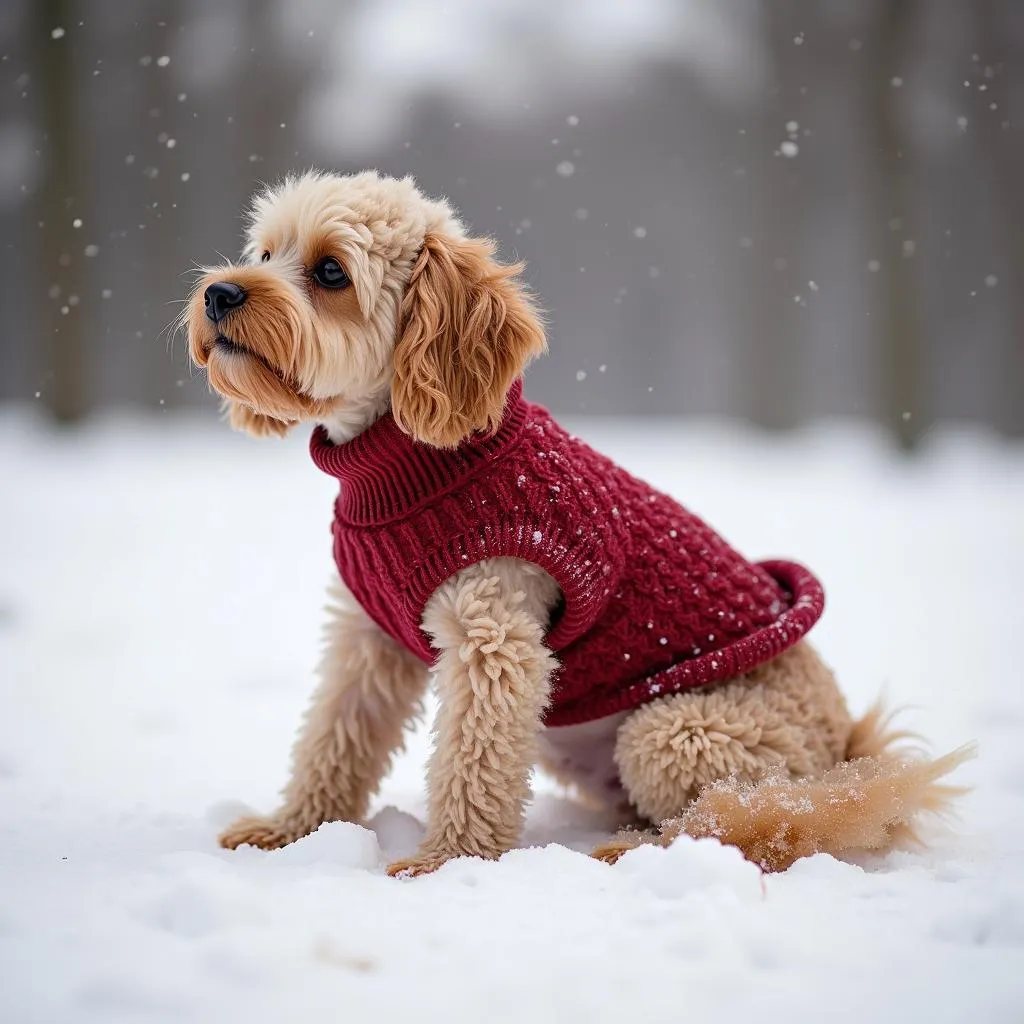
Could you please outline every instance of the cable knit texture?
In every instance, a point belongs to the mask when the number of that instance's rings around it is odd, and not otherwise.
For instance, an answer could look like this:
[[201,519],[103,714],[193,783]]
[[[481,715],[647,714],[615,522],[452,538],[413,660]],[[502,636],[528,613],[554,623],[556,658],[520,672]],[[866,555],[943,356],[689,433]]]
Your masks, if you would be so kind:
[[524,401],[521,380],[509,392],[504,420],[494,435],[477,437],[447,451],[412,440],[387,414],[346,445],[333,446],[321,428],[311,437],[311,455],[319,468],[341,481],[333,525],[334,557],[343,580],[378,626],[429,664],[437,655],[421,626],[422,613],[433,592],[454,573],[487,557],[512,556],[538,564],[558,581],[564,600],[545,639],[560,661],[544,723],[556,727],[587,721],[640,705],[656,697],[730,679],[774,658],[802,638],[823,613],[824,595],[819,581],[805,568],[786,560],[751,564],[680,504],[635,478],[561,428],[544,408]]

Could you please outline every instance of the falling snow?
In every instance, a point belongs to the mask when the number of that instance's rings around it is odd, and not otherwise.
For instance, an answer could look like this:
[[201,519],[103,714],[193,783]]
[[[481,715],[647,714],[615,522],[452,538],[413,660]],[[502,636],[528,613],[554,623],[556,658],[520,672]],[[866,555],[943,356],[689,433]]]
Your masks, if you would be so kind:
[[[632,442],[615,423],[607,427],[609,445],[618,444],[638,472],[659,473],[668,486],[737,518],[736,538],[756,551],[775,542],[761,519],[737,510],[731,495],[762,477],[794,496],[782,521],[782,546],[799,541],[811,564],[827,565],[837,601],[890,613],[888,622],[909,614],[908,630],[929,640],[913,652],[892,641],[879,653],[857,642],[857,629],[838,615],[822,633],[822,647],[839,664],[856,709],[866,708],[876,679],[891,676],[893,696],[923,706],[927,733],[936,722],[943,742],[984,735],[987,763],[978,762],[979,785],[969,798],[967,820],[959,835],[934,852],[897,855],[859,868],[818,856],[783,876],[764,879],[714,843],[680,843],[669,851],[649,850],[627,856],[614,870],[593,864],[583,855],[593,835],[605,828],[542,777],[537,780],[538,798],[529,810],[526,841],[535,848],[515,852],[497,864],[469,862],[448,866],[440,875],[405,885],[382,878],[384,859],[409,852],[423,833],[422,766],[429,741],[425,729],[412,735],[410,752],[400,756],[373,809],[372,832],[350,825],[332,824],[288,850],[265,854],[249,851],[228,855],[214,848],[216,828],[230,812],[222,800],[238,797],[268,805],[283,770],[284,756],[266,757],[265,749],[284,749],[302,697],[291,673],[315,642],[311,622],[319,600],[324,545],[319,526],[297,539],[303,558],[280,554],[251,522],[236,523],[229,511],[247,497],[258,506],[258,481],[276,473],[293,473],[297,509],[313,508],[316,496],[298,444],[288,449],[289,459],[252,445],[258,471],[232,475],[240,456],[219,433],[206,436],[199,425],[180,443],[168,434],[151,437],[143,458],[134,446],[149,428],[143,420],[125,419],[116,430],[95,424],[58,441],[15,418],[0,439],[6,475],[10,466],[20,502],[3,504],[8,518],[6,564],[16,567],[0,607],[0,638],[32,687],[9,689],[0,722],[0,781],[12,802],[13,842],[7,849],[0,945],[11,965],[4,1000],[23,1000],[26,1021],[35,1011],[42,1019],[51,999],[63,1009],[80,1000],[86,1019],[172,1017],[201,1019],[203,1003],[258,1021],[272,1004],[282,1020],[297,1012],[291,1001],[278,1007],[279,994],[289,988],[307,1016],[329,1015],[339,995],[358,1017],[375,1001],[407,1018],[412,1004],[426,1010],[456,993],[449,1021],[461,1021],[466,1015],[459,1001],[508,995],[510,1016],[541,1018],[561,998],[547,974],[571,974],[576,967],[566,948],[592,963],[613,944],[616,968],[594,984],[595,1020],[621,1018],[622,1010],[604,995],[636,1001],[638,1019],[658,1019],[683,1005],[682,991],[695,1020],[708,1010],[732,1020],[751,1015],[734,1012],[741,1004],[749,1008],[758,981],[766,991],[764,1021],[809,1008],[808,1017],[827,1005],[829,985],[854,984],[876,957],[891,967],[875,1006],[888,1021],[925,1018],[923,1001],[934,1002],[939,1016],[969,1009],[983,1020],[1015,1019],[1007,1008],[1021,983],[1005,966],[1022,949],[1022,883],[1016,852],[1021,845],[1017,810],[1021,756],[1004,724],[1020,710],[1018,695],[999,685],[1000,655],[992,637],[1015,635],[1019,606],[1012,588],[985,554],[994,539],[1011,552],[1019,531],[1016,517],[1024,492],[1024,467],[1017,452],[969,436],[958,450],[941,449],[897,484],[889,458],[855,435],[830,441],[827,460],[812,446],[760,438],[747,449],[730,435],[720,446],[737,445],[725,460],[703,434],[680,429],[680,443],[669,452],[663,436],[639,426]],[[115,138],[108,156],[115,188],[123,180],[143,189],[163,171],[160,207],[154,214],[156,190],[142,196],[145,210],[105,222],[76,195],[49,215],[66,230],[68,212],[83,211],[70,225],[81,232],[52,259],[54,268],[73,265],[78,253],[96,262],[60,283],[40,279],[33,294],[48,297],[47,312],[68,315],[64,330],[100,297],[109,301],[116,291],[98,284],[121,279],[111,260],[125,234],[162,215],[168,237],[190,236],[187,221],[175,228],[167,208],[198,193],[172,187],[175,174],[183,184],[193,177],[179,163],[197,161],[187,124],[190,117],[209,118],[213,103],[196,102],[184,109],[187,94],[173,92],[178,80],[191,80],[192,62],[175,57],[176,72],[159,75],[150,68],[169,68],[171,55],[141,56],[133,47],[124,59],[145,90],[163,90],[153,109],[139,134]],[[233,523],[217,535],[227,561],[255,574],[257,566],[243,555],[265,544],[273,574],[299,573],[294,593],[311,595],[306,608],[301,597],[276,610],[273,627],[290,658],[259,660],[251,622],[239,627],[235,645],[197,630],[173,648],[167,646],[169,611],[185,597],[198,604],[225,581],[210,582],[202,567],[177,579],[194,546],[177,493],[166,503],[148,500],[172,469],[184,493],[214,509],[213,523]],[[600,285],[597,314],[641,310],[650,293],[668,302],[685,275],[666,258],[664,283],[658,288],[642,281],[662,273],[641,257],[655,258],[655,244],[635,247],[628,240],[648,238],[648,228],[630,225],[634,218],[656,224],[655,241],[666,241],[671,219],[661,221],[655,203],[607,212],[594,195],[580,191],[595,168],[571,147],[588,133],[565,132],[549,123],[538,140],[545,146],[535,166],[538,187],[550,184],[551,160],[569,156],[554,166],[557,177],[572,178],[580,166],[582,176],[554,192],[566,199],[551,217],[576,244],[616,246],[638,265],[629,268],[636,286],[627,309],[606,311],[606,304],[621,304],[626,293],[595,254],[586,278]],[[953,284],[959,295],[972,284],[992,308],[1015,291],[1012,263],[997,246],[971,255],[942,240],[969,270]],[[504,958],[465,937],[477,934],[474,904],[498,907],[503,925],[494,935],[500,955],[521,939],[543,969],[531,973],[528,995],[514,994],[508,978],[524,961]],[[730,258],[748,267],[772,264],[774,239],[756,220],[738,211],[718,241],[731,248]],[[782,120],[791,112],[825,127],[819,110],[798,100],[794,92],[767,127],[768,141],[757,156],[771,158],[773,140],[782,137],[775,155],[795,160],[809,131],[796,120]],[[907,576],[921,600],[908,609],[898,595],[870,588],[854,553],[868,546],[886,560],[907,560]],[[895,216],[879,254],[895,266],[894,252],[923,261],[951,255],[930,241],[938,236],[915,218],[916,240],[901,237],[911,226]],[[985,593],[993,596],[983,615],[964,602],[959,611],[975,641],[969,653],[941,643],[950,591],[958,594]],[[60,496],[76,484],[96,501],[82,503],[83,530],[77,538],[66,531],[48,531],[46,509],[59,507]],[[971,135],[998,128],[1001,119],[983,119],[983,109],[998,110],[985,82],[977,83],[983,65],[977,54],[962,99],[978,118]],[[816,303],[824,317],[849,284],[824,269],[835,264],[821,259],[828,289]],[[152,545],[153,572],[140,581],[137,562],[116,555],[129,540],[133,555],[137,545]],[[248,723],[259,742],[243,743],[229,728],[245,686]],[[802,273],[818,264],[792,253],[791,274],[778,278],[777,294],[793,294]],[[58,758],[38,758],[25,738],[45,734],[40,725],[53,726]],[[796,66],[824,59],[826,44],[813,31],[806,51],[782,54]],[[978,682],[969,702],[942,701],[942,685],[952,693],[964,671]],[[287,136],[276,134],[265,150],[268,170],[292,155]],[[123,631],[117,595],[143,594],[129,631]],[[762,229],[755,254],[734,252],[735,230]],[[110,525],[128,516],[146,523],[145,536],[122,538]],[[954,116],[955,106],[938,113],[949,135],[968,132],[968,115]],[[69,688],[70,666],[83,673],[93,699],[81,702]],[[113,329],[151,341],[158,327],[141,319]],[[51,378],[38,374],[43,390],[33,390],[36,377],[21,385],[18,393],[38,399],[56,390]],[[152,52],[179,44],[176,34],[138,34]],[[31,105],[41,102],[26,74],[10,82]],[[197,757],[193,772],[170,772],[183,748]],[[956,547],[965,553],[951,565],[937,566],[935,551]],[[92,25],[51,54],[76,54],[82,37],[96,32]],[[504,215],[499,222],[519,234],[530,229],[532,221]],[[819,152],[809,144],[801,163],[777,166],[791,177]],[[630,368],[613,347],[598,340],[593,353],[613,351],[618,374]],[[827,533],[837,520],[852,533],[837,547]],[[437,957],[433,975],[410,966],[422,961],[424,948]],[[893,75],[890,87],[916,93],[925,86]],[[793,300],[803,306],[820,287],[811,279]],[[726,167],[723,173],[754,177],[758,165],[748,158],[749,168]],[[806,34],[792,27],[781,39],[802,48]],[[103,601],[74,600],[87,592],[99,579]],[[140,672],[153,674],[153,685],[140,691],[131,684]],[[836,1012],[851,1021],[864,1016],[851,1001]],[[152,130],[173,116],[178,139]],[[128,310],[132,282],[127,277],[116,294]],[[539,204],[530,243],[542,248]],[[67,594],[80,620],[77,626],[56,594]],[[1012,104],[995,80],[990,90],[1004,102],[1007,118]],[[840,470],[853,483],[845,489],[821,485],[839,479]],[[172,983],[175,965],[190,976],[187,984]],[[192,659],[205,665],[202,673],[179,671]],[[138,161],[133,153],[120,157],[126,142],[144,150]],[[84,628],[90,636],[84,655],[75,638]],[[558,921],[554,931],[533,927],[547,917]],[[115,659],[105,657],[112,637],[119,637]],[[741,250],[752,250],[755,240],[745,235],[738,240]],[[53,41],[66,37],[65,26],[48,30]],[[572,113],[563,119],[572,130],[580,124],[580,117]],[[866,270],[878,274],[883,262],[870,258]],[[982,521],[993,530],[986,539],[974,527]],[[45,1019],[79,1020],[79,1015],[57,1013]],[[670,640],[654,632],[646,638],[665,646]],[[21,190],[32,195],[33,183],[27,174]],[[848,50],[857,54],[864,44],[852,38]],[[464,964],[460,979],[449,968],[454,962]],[[228,615],[221,628],[229,633],[236,625]],[[541,545],[545,534],[536,529],[531,542]],[[196,98],[207,95],[197,74]],[[725,981],[720,987],[703,984],[709,977]],[[565,270],[571,274],[577,264],[569,255]],[[814,908],[828,905],[827,922]],[[95,757],[96,742],[103,744],[104,758]],[[579,369],[575,381],[586,381],[588,371]],[[574,204],[594,201],[594,212]],[[48,635],[68,642],[40,643]],[[833,942],[835,932],[844,935],[845,945]],[[161,295],[146,298],[155,310]],[[201,169],[196,189],[207,184]],[[851,256],[863,268],[866,255]],[[971,986],[956,981],[970,973]],[[1000,72],[984,67],[986,79]],[[147,156],[159,166],[142,167]],[[678,546],[661,539],[667,552]],[[234,162],[246,162],[243,148]],[[108,319],[118,309],[104,307]],[[232,757],[222,756],[227,741]],[[250,164],[264,159],[253,152]]]

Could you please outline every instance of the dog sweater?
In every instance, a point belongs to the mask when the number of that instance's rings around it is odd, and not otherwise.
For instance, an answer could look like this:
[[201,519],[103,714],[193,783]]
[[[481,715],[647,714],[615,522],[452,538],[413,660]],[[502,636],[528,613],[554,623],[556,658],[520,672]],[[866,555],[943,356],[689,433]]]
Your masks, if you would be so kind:
[[372,619],[395,640],[430,664],[438,654],[420,625],[426,603],[441,583],[473,563],[494,556],[513,556],[541,566],[557,581],[563,595],[544,640],[560,661],[545,718],[548,727],[580,723],[632,708],[660,696],[724,681],[772,659],[802,638],[819,618],[825,601],[821,584],[807,569],[789,561],[748,562],[678,502],[645,484],[562,429],[544,408],[523,400],[521,380],[511,387],[502,423],[492,435],[477,435],[451,450],[438,449],[410,438],[387,413],[350,442],[335,447],[319,427],[310,441],[315,465],[341,482],[332,524],[334,557],[342,579]]

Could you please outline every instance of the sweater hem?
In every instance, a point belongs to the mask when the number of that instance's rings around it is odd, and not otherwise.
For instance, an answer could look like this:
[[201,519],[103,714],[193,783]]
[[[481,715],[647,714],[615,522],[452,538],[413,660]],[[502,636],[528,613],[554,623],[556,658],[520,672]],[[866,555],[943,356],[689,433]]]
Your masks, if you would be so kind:
[[769,573],[790,598],[790,604],[773,623],[725,647],[677,662],[608,693],[597,693],[558,704],[557,697],[544,716],[544,726],[554,728],[584,723],[632,709],[664,696],[726,682],[772,660],[801,641],[820,618],[824,609],[825,597],[822,585],[810,571],[796,563],[785,561],[767,561],[756,564]]

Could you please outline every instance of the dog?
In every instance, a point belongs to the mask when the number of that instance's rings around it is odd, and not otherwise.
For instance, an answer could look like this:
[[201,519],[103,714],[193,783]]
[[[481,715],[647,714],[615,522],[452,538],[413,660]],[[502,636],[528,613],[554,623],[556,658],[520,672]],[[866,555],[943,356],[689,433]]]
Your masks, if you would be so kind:
[[223,847],[282,848],[331,820],[362,821],[433,673],[440,702],[427,774],[428,822],[419,852],[388,867],[390,875],[422,875],[462,855],[496,859],[517,844],[536,764],[617,816],[624,829],[593,853],[609,863],[641,843],[667,844],[680,835],[718,837],[767,870],[779,870],[816,851],[847,855],[913,839],[920,815],[945,810],[959,790],[940,781],[974,752],[969,746],[932,761],[908,747],[879,706],[855,722],[833,676],[804,637],[822,611],[823,591],[811,572],[790,562],[750,564],[687,510],[597,454],[522,396],[522,371],[546,349],[544,326],[518,266],[498,262],[495,242],[471,236],[447,200],[425,197],[413,181],[367,172],[346,176],[316,172],[290,177],[254,197],[241,261],[204,269],[183,313],[191,359],[223,399],[231,426],[257,436],[280,436],[299,424],[311,424],[313,462],[340,481],[333,526],[336,579],[318,685],[295,746],[291,774],[276,812],[241,818],[219,836]]

